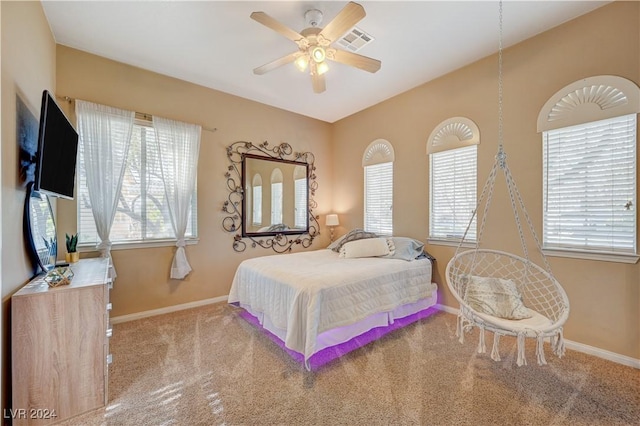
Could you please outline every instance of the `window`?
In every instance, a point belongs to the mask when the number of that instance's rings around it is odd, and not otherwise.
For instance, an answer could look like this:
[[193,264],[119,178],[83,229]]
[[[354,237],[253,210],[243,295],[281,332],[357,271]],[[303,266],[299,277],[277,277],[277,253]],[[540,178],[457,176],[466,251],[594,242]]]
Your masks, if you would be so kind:
[[[121,192],[109,239],[114,243],[147,242],[161,240],[175,240],[174,233],[167,204],[153,128],[149,122],[137,120],[133,129],[131,143],[126,162]],[[83,145],[79,144],[77,176],[78,181],[77,204],[79,245],[94,245],[99,242],[94,221],[86,180],[86,171],[84,162]],[[187,239],[197,237],[196,196],[194,195],[186,235]]]
[[364,227],[366,231],[386,235],[392,235],[393,231],[393,172],[394,150],[388,141],[378,139],[368,146],[363,157],[364,177]]
[[262,179],[260,174],[256,174],[253,178],[252,201],[252,224],[255,226],[260,226],[262,223]]
[[271,177],[271,225],[283,223],[283,176],[281,170],[277,168],[273,170]]
[[[428,141],[427,149],[430,159],[430,196],[429,239],[438,242],[444,242],[459,243],[462,238],[467,242],[472,242],[476,240],[477,219],[473,214],[477,204],[477,148],[480,140],[478,127],[474,122],[464,117],[454,117],[439,124],[431,134]],[[474,216],[473,222],[469,223]]]
[[632,114],[574,126],[546,131],[543,135],[543,248],[557,249],[570,248],[603,252],[621,252],[636,253],[636,216],[635,205],[636,183],[636,115]]
[[295,207],[295,211],[294,224],[295,228],[307,228],[307,222],[308,204],[307,195],[307,186],[306,167],[296,166],[294,170],[294,195],[295,199],[294,203]]
[[575,82],[563,88],[548,100],[538,116],[538,130],[542,133],[543,147],[543,248],[546,254],[633,263],[637,261],[637,179],[637,114],[640,109],[640,89],[631,81],[616,76],[596,76]]
[[[476,199],[477,189],[477,145],[430,154],[430,224],[429,237],[433,239],[448,240],[460,240],[464,235],[477,203]],[[476,217],[466,234],[465,241],[476,241]]]

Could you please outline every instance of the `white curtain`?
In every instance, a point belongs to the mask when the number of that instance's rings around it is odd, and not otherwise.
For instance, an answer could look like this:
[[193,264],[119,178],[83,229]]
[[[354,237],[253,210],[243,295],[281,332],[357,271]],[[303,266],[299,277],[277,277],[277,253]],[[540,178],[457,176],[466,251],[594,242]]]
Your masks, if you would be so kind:
[[180,122],[153,116],[153,121],[167,201],[171,218],[172,225],[175,233],[177,249],[172,264],[170,277],[176,279],[182,279],[188,275],[192,269],[186,257],[185,244],[185,235],[192,198],[195,188],[200,141],[201,127],[197,125]]
[[[111,228],[116,212],[130,143],[134,120],[134,112],[78,100],[76,104],[76,113],[78,120],[79,139],[83,146],[87,185],[90,201],[98,235],[100,242],[97,247],[103,257],[111,258],[111,243],[109,236]],[[116,278],[116,272],[111,261],[111,277]]]

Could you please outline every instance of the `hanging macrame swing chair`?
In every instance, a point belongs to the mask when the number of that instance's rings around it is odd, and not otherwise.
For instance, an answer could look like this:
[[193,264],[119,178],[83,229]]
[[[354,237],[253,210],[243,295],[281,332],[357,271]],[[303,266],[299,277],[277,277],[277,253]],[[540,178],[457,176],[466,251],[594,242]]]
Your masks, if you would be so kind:
[[[544,340],[550,338],[552,350],[559,357],[564,356],[563,326],[569,316],[569,300],[563,288],[553,275],[548,261],[542,251],[540,243],[508,166],[502,142],[502,3],[500,1],[500,37],[499,60],[499,147],[494,163],[472,216],[453,258],[449,262],[446,269],[446,279],[448,287],[460,305],[457,323],[456,335],[463,344],[465,334],[475,327],[479,329],[478,353],[486,353],[485,336],[486,329],[494,333],[491,359],[500,362],[499,343],[501,336],[515,336],[517,343],[517,366],[526,365],[525,350],[525,338],[536,339],[536,352],[538,365],[545,365]],[[494,185],[500,169],[505,180],[524,257],[503,251],[480,248],[483,233],[493,194]],[[466,236],[486,197],[482,217],[474,249],[462,251]],[[527,225],[544,264],[544,269],[530,260],[520,213]]]
[[[494,336],[491,358],[496,361],[501,360],[498,349],[500,336],[507,335],[517,337],[517,366],[526,365],[525,350],[525,338],[537,339],[536,350],[538,365],[546,364],[543,346],[545,338],[550,338],[553,351],[558,357],[564,356],[563,326],[569,315],[569,301],[563,288],[553,275],[549,264],[541,249],[539,241],[506,161],[506,156],[501,145],[475,210],[458,248],[446,267],[446,281],[450,290],[460,304],[456,334],[464,344],[464,334],[476,326],[480,331],[478,353],[486,353],[485,330],[493,332]],[[498,250],[480,248],[481,242],[498,170],[503,171],[524,257]],[[482,219],[474,249],[463,251],[461,249],[470,226],[486,197]],[[544,263],[544,269],[530,260],[519,210],[522,214]],[[512,309],[508,308],[510,320],[496,315],[494,304],[513,305],[514,301],[522,319],[513,319]]]

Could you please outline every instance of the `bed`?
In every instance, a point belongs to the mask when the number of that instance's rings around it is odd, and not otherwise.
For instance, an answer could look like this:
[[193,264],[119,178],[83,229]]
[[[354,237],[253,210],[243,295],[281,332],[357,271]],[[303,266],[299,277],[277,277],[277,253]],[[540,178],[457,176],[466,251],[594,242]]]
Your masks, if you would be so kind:
[[[378,336],[421,318],[437,302],[437,285],[431,282],[432,272],[431,258],[425,257],[409,260],[390,257],[364,257],[346,258],[337,251],[329,249],[319,250],[254,258],[242,262],[237,269],[230,291],[228,302],[245,310],[252,317],[246,318],[259,325],[274,336],[289,353],[304,361],[306,369],[312,369],[311,358],[322,351],[338,345],[350,345],[351,349],[342,349],[341,353],[355,348],[354,339],[376,330]],[[371,341],[370,337],[363,342]]]

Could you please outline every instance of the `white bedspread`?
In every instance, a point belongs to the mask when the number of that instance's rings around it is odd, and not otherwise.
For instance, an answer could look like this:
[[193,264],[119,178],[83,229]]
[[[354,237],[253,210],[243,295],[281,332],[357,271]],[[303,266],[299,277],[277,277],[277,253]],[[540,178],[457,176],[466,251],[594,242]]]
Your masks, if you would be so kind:
[[228,301],[250,309],[255,314],[259,314],[261,323],[266,315],[276,327],[286,330],[285,346],[303,354],[306,361],[315,351],[316,336],[324,331],[356,322],[376,313],[391,311],[399,306],[417,301],[431,296],[436,287],[431,281],[432,274],[431,263],[428,259],[415,260],[410,262],[398,259],[364,258],[347,259],[339,258],[337,253],[327,249],[261,257],[243,261],[237,269],[230,292]]

